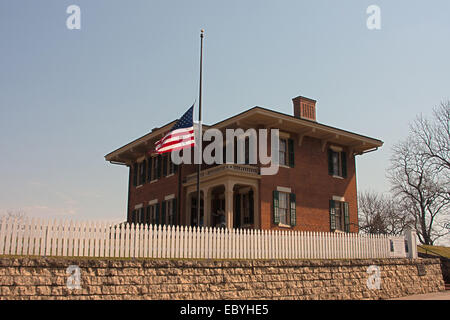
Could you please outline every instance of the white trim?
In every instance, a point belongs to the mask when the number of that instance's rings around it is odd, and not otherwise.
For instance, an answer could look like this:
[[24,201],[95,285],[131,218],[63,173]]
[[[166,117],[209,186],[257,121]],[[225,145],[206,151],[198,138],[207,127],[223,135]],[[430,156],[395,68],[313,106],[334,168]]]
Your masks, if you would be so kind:
[[158,203],[158,199],[152,199],[154,200],[150,200],[148,203],[148,205],[153,205],[157,203]]
[[141,209],[143,207],[143,203],[137,205],[135,205],[134,209],[136,210],[137,209]]
[[165,195],[164,200],[170,200],[175,198],[175,195],[173,194],[171,194],[166,196]]
[[334,151],[337,152],[342,152],[343,150],[343,148],[338,146],[332,145],[330,145],[329,148]]
[[333,195],[332,200],[336,201],[345,202],[345,198],[340,196],[334,196]]
[[287,187],[283,187],[277,186],[276,190],[282,192],[289,193],[293,192],[291,190],[291,188]]
[[282,223],[278,223],[278,227],[283,228],[292,228],[292,226],[291,225],[287,225]]
[[279,131],[279,137],[283,139],[289,139],[290,137],[290,133]]

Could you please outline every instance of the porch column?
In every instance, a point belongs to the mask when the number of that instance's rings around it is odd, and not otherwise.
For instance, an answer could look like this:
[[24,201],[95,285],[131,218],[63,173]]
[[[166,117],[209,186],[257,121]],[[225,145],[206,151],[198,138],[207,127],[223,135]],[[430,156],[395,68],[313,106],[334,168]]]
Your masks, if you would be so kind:
[[225,209],[226,221],[226,225],[228,229],[232,229],[233,227],[233,184],[226,184],[225,187]]

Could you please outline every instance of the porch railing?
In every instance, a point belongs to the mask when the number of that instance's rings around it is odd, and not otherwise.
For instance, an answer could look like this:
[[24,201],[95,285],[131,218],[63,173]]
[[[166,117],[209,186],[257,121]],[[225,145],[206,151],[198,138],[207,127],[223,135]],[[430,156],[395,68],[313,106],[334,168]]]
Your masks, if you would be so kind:
[[[200,176],[201,178],[210,176],[221,173],[225,171],[229,171],[235,173],[241,173],[253,175],[259,175],[259,168],[255,166],[250,165],[238,164],[221,164],[201,171]],[[187,183],[196,180],[198,174],[194,173],[196,174],[191,174],[186,177],[184,182]]]

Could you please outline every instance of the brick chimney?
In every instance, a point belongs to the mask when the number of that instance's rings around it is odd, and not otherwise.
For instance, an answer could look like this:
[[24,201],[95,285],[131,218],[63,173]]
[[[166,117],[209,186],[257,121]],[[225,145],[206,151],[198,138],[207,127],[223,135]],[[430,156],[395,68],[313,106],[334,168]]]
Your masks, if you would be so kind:
[[300,96],[297,97],[292,99],[293,103],[294,112],[294,116],[298,118],[309,120],[316,121],[316,100],[315,100]]

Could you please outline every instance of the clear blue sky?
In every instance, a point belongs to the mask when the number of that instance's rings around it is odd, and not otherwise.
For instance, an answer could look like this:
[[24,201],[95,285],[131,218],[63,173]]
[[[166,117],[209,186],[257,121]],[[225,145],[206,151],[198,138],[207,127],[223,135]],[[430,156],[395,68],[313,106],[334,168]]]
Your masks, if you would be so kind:
[[[429,115],[433,106],[450,96],[450,5],[449,1],[272,1],[177,1],[45,0],[37,1],[1,0],[0,9],[0,214],[10,210],[23,210],[30,216],[67,216],[78,219],[125,219],[128,169],[105,162],[104,155],[160,125],[179,117],[192,103],[198,94],[199,29],[206,29],[204,69],[204,118],[206,123],[213,123],[256,105],[292,114],[291,98],[302,95],[316,99],[319,122],[384,140],[385,144],[381,150],[357,158],[358,189],[384,192],[389,189],[385,174],[392,144],[407,136],[409,123],[420,112]],[[366,9],[372,3],[381,7],[382,30],[371,31],[366,28]],[[66,9],[71,3],[81,7],[81,30],[68,30]]]

